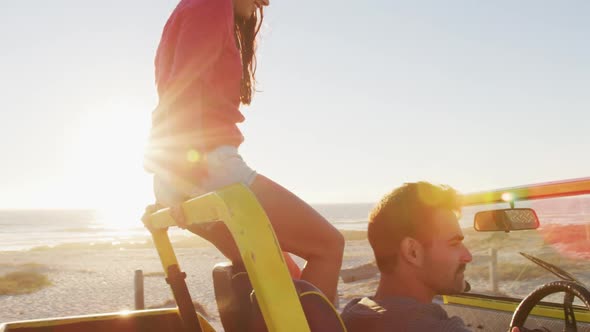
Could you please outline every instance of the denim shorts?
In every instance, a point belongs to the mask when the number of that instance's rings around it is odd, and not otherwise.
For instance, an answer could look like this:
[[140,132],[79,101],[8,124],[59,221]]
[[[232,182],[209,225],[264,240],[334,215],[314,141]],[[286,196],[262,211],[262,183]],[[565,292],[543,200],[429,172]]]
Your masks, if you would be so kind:
[[166,206],[176,205],[192,197],[200,196],[201,195],[235,183],[241,183],[249,187],[257,176],[257,172],[250,168],[239,154],[237,147],[229,146],[221,146],[205,154],[205,158],[207,165],[207,176],[200,182],[198,186],[175,183],[171,178],[164,175],[158,175],[154,176],[154,190],[158,203],[162,204]]

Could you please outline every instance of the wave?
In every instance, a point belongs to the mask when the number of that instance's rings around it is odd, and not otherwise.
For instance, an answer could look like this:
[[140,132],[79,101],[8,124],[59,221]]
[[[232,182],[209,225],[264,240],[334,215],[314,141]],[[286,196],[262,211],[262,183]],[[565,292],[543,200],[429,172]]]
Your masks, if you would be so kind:
[[96,226],[85,226],[81,227],[67,228],[59,230],[66,233],[90,233],[113,232],[122,232],[120,231],[129,232],[133,232],[142,231],[146,229],[142,226],[134,227],[118,228],[114,227]]
[[[88,238],[83,240],[71,238],[58,240],[43,244],[28,242],[15,242],[7,244],[3,244],[0,251],[38,251],[61,250],[127,250],[136,249],[155,248],[151,236],[148,234],[129,237],[93,238]],[[195,235],[189,234],[179,234],[176,232],[169,232],[170,239],[175,248],[195,248],[210,245],[207,241]]]
[[355,220],[347,219],[343,219],[345,220],[331,221],[330,221],[335,227],[341,230],[366,231],[368,222],[369,221],[356,219]]

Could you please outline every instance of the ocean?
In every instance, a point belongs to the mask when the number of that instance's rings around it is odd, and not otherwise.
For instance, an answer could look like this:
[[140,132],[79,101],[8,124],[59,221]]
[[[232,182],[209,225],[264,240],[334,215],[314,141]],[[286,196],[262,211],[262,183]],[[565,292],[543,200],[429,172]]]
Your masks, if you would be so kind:
[[[137,221],[127,220],[116,220],[116,216],[107,216],[96,210],[0,210],[0,251],[27,250],[39,250],[56,246],[68,246],[72,248],[81,248],[108,243],[113,244],[134,244],[145,243],[150,236],[140,220],[142,210],[138,212]],[[321,214],[339,229],[354,230],[366,230],[367,215],[374,204],[360,203],[358,204],[318,204],[314,206]],[[193,236],[186,231],[175,229],[170,229],[171,240],[180,237]]]
[[[40,250],[57,246],[66,246],[79,249],[90,246],[105,245],[139,245],[146,244],[150,236],[139,219],[141,211],[137,214],[137,220],[116,220],[124,218],[113,215],[108,216],[94,210],[0,210],[0,251],[25,250]],[[533,207],[539,216],[542,225],[554,223],[569,224],[590,223],[590,194],[576,197],[551,199],[519,203],[517,207]],[[374,203],[356,203],[354,204],[314,204],[313,207],[338,229],[347,230],[366,230],[368,215]],[[493,206],[464,208],[460,223],[462,227],[472,227],[474,213],[483,209],[506,208],[508,204],[498,204]],[[171,240],[189,237],[194,235],[180,229],[170,229]]]

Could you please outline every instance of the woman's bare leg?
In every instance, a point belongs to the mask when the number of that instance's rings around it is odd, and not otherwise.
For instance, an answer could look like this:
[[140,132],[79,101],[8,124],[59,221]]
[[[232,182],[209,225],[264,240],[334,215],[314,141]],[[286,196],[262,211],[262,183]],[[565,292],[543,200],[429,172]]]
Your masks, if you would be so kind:
[[[250,187],[269,218],[283,251],[290,252],[308,261],[302,272],[301,278],[315,284],[334,304],[337,296],[337,285],[342,259],[344,240],[340,232],[305,202],[289,191],[271,180],[259,174]],[[211,228],[205,229],[198,226],[190,226],[189,230],[213,243],[223,254],[233,262],[239,262],[241,258],[237,247],[227,227],[222,223],[217,223]],[[183,195],[177,197],[166,191],[166,186],[161,186],[155,181],[155,192],[159,203],[172,207],[177,210],[180,203],[186,199]],[[182,214],[178,211],[175,218],[180,224],[184,223]]]
[[316,211],[295,195],[275,182],[259,174],[250,187],[268,216],[276,234],[282,250],[290,252],[307,260],[307,263],[302,272],[302,278],[318,287],[333,303],[337,297],[337,286],[344,246],[344,239],[340,232]]

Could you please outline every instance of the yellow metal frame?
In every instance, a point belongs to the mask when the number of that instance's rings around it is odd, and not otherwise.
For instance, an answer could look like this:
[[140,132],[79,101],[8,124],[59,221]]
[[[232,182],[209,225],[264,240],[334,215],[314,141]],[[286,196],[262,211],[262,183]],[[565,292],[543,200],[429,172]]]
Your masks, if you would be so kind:
[[500,189],[489,191],[468,194],[463,197],[463,205],[467,206],[505,202],[502,196],[508,192],[513,197],[515,201],[522,200],[527,200],[557,197],[571,196],[585,194],[590,194],[590,178],[575,179],[522,186]]
[[[310,330],[275,234],[268,218],[252,192],[242,184],[237,184],[194,198],[182,203],[181,207],[187,225],[194,225],[218,221],[222,221],[226,224],[236,243],[250,280],[255,291],[258,303],[269,331],[274,332],[285,332],[290,331],[305,332]],[[150,229],[164,269],[167,273],[169,266],[178,264],[175,254],[167,233],[168,227],[177,226],[168,209],[163,209],[152,214],[144,221]]]
[[[490,204],[505,202],[503,195],[508,194],[514,201],[525,200],[529,200],[590,194],[590,178],[582,178],[568,180],[521,186],[468,194],[463,197],[463,206]],[[459,296],[443,296],[443,300],[445,304],[456,304],[479,308],[496,310],[510,312],[514,312],[519,304],[513,302],[496,299],[481,298],[476,295],[469,296],[463,295]],[[564,314],[562,309],[542,305],[538,305],[531,311],[531,315],[551,318],[564,319]],[[590,313],[586,310],[580,310],[574,309],[577,321],[587,322],[590,323]]]
[[[473,296],[457,295],[459,296],[443,296],[444,304],[455,304],[478,308],[509,312],[512,314],[516,309],[519,303],[497,299],[490,299]],[[559,319],[564,319],[564,313],[563,309],[539,304],[533,308],[530,314],[534,316]],[[574,309],[576,321],[590,323],[590,313],[585,309],[580,310],[578,309]]]
[[[326,303],[331,303],[329,299],[320,291],[305,291],[307,292],[303,292],[298,296],[302,298],[307,295],[315,295],[320,297],[323,298]],[[330,305],[330,307],[335,314],[335,315],[338,319],[342,327],[346,328],[345,327],[344,320],[343,322],[342,318],[334,306]]]
[[[3,324],[0,324],[0,332],[17,329],[43,327],[57,327],[65,325],[79,323],[95,321],[115,320],[125,317],[160,316],[164,314],[178,313],[178,309],[153,309],[149,310],[145,310],[124,312],[103,314],[88,315],[64,317],[49,319],[42,319],[12,322]],[[197,313],[203,332],[216,332],[213,328],[203,316]]]

